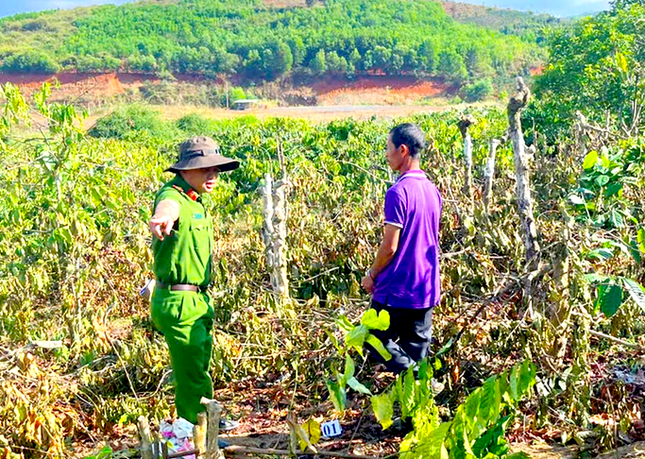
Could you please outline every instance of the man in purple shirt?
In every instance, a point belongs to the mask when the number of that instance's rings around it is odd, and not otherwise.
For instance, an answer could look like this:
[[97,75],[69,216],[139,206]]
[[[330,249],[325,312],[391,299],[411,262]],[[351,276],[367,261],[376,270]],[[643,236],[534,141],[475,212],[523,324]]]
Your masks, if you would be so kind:
[[396,373],[402,372],[427,356],[431,336],[432,310],[440,302],[439,239],[439,229],[442,203],[439,191],[420,168],[419,156],[426,147],[425,135],[416,124],[406,123],[393,128],[388,135],[386,157],[391,169],[400,173],[399,180],[386,192],[384,237],[372,266],[361,282],[365,290],[373,295],[371,307],[377,311],[386,310],[390,315],[390,327],[385,331],[373,331],[394,358],[384,363],[389,370]]

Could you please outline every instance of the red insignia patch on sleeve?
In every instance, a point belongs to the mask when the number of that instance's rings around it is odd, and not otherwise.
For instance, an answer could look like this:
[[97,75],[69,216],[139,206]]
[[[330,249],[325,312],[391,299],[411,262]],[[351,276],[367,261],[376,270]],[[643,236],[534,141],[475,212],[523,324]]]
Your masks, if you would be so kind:
[[191,200],[196,201],[198,197],[198,193],[197,193],[192,189],[191,189],[187,191],[186,194]]

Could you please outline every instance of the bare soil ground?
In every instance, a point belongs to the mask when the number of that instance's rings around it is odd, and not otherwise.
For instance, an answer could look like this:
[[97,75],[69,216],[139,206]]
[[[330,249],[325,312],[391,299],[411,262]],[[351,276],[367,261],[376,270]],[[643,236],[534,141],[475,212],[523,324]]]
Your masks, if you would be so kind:
[[105,98],[111,97],[125,93],[128,88],[141,86],[146,81],[159,79],[153,76],[121,74],[114,73],[102,74],[62,73],[57,75],[25,74],[0,74],[0,84],[11,83],[17,85],[24,94],[28,96],[38,89],[43,83],[59,81],[60,87],[52,89],[52,94],[55,99],[72,99],[91,96]]
[[[232,383],[229,387],[215,391],[214,397],[225,407],[227,418],[239,419],[240,425],[235,431],[219,435],[229,444],[264,449],[289,449],[289,430],[286,419],[291,410],[301,423],[312,417],[321,422],[334,419],[334,411],[331,402],[324,401],[312,408],[302,409],[311,393],[300,391],[296,394],[285,391],[280,382],[265,384],[250,380],[243,382]],[[339,419],[343,431],[339,437],[321,440],[315,447],[321,450],[377,457],[385,457],[396,453],[405,433],[391,428],[384,432],[372,414],[368,400],[360,398],[350,401],[344,416]],[[579,450],[574,447],[553,446],[539,440],[533,443],[519,442],[510,445],[513,452],[525,452],[535,459],[575,459]],[[131,457],[137,447],[137,430],[133,424],[126,427],[118,427],[110,436],[110,445],[114,451],[122,451],[121,457]],[[644,441],[599,457],[609,459],[645,457],[638,455],[645,447]],[[75,457],[84,457],[101,446],[94,444],[76,445]],[[387,385],[388,381],[385,377],[378,385]]]
[[418,80],[412,77],[398,77],[373,76],[369,77],[363,77],[351,82],[335,81],[321,81],[312,85],[312,90],[316,94],[319,105],[352,105],[375,104],[406,105],[414,103],[420,100],[440,97],[444,97],[455,90],[451,86],[439,80]]
[[[295,99],[312,100],[319,109],[311,107],[296,108],[292,107],[260,108],[240,112],[208,109],[209,114],[216,118],[228,118],[242,115],[251,114],[261,117],[274,116],[295,116],[324,121],[346,116],[369,117],[373,115],[384,116],[403,116],[428,110],[428,106],[440,107],[446,105],[446,98],[451,96],[453,88],[439,80],[418,80],[412,77],[390,77],[373,75],[362,77],[353,81],[330,79],[318,82],[311,85],[298,85],[272,92],[288,94]],[[58,82],[58,86],[53,88],[51,100],[80,102],[92,108],[103,105],[109,100],[122,95],[135,94],[142,85],[161,81],[152,75],[113,73],[103,74],[62,73],[54,76],[33,74],[0,74],[0,85],[9,82],[17,85],[28,98],[45,82]],[[182,77],[181,81],[193,83],[208,83],[196,77]],[[161,111],[168,112],[184,112],[184,107],[172,107]],[[284,100],[277,100],[278,105],[286,104]]]

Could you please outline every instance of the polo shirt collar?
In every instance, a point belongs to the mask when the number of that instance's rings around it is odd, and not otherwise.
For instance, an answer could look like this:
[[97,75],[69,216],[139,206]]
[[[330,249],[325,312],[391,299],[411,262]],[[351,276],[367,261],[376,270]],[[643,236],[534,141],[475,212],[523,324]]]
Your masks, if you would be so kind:
[[178,188],[191,200],[201,202],[201,197],[199,193],[190,186],[180,174],[176,174],[175,178],[171,180],[171,185]]
[[397,181],[403,180],[405,178],[426,178],[425,173],[423,170],[419,169],[417,170],[409,170],[404,173],[400,175]]

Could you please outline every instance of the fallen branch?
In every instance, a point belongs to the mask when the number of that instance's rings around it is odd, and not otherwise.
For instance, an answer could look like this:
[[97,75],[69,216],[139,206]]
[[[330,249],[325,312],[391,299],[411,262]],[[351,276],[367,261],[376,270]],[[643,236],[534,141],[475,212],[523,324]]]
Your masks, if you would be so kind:
[[623,340],[624,339],[617,338],[613,336],[605,334],[601,332],[590,330],[589,333],[593,336],[600,338],[606,339],[625,346],[645,352],[645,348],[638,344]]

